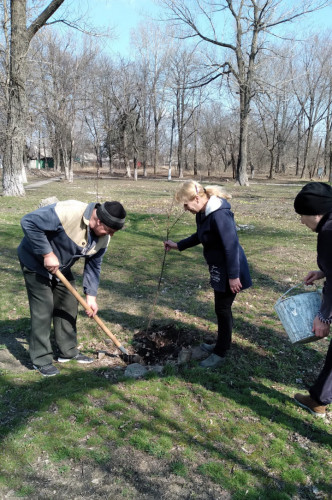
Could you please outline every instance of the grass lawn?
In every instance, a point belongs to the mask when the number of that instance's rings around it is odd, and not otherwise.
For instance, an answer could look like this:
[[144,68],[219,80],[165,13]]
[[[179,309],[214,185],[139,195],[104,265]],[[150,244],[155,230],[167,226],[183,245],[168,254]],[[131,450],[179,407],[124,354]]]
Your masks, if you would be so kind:
[[[232,208],[240,228],[239,237],[250,264],[254,285],[250,290],[239,294],[233,308],[234,316],[233,348],[225,364],[214,371],[202,370],[193,359],[187,364],[167,363],[162,375],[150,373],[144,378],[137,380],[124,377],[125,363],[106,358],[86,367],[72,363],[60,366],[61,375],[46,380],[33,370],[27,352],[29,325],[28,301],[15,251],[22,236],[19,220],[25,213],[38,207],[41,199],[55,195],[61,200],[72,199],[95,201],[97,191],[100,200],[114,199],[122,202],[129,213],[126,228],[114,236],[104,260],[99,293],[99,315],[124,346],[130,347],[135,333],[146,328],[151,319],[153,325],[171,325],[181,333],[192,332],[195,339],[211,341],[216,334],[213,295],[208,282],[208,272],[199,247],[183,252],[172,252],[166,256],[159,292],[156,296],[164,256],[163,241],[167,233],[175,241],[194,232],[194,217],[171,203],[178,182],[114,179],[78,179],[71,185],[57,181],[28,191],[24,199],[0,198],[0,266],[1,270],[0,329],[0,498],[69,499],[233,499],[331,499],[332,470],[331,433],[332,410],[325,420],[316,418],[294,404],[292,399],[295,392],[304,391],[312,384],[323,363],[329,339],[306,345],[291,345],[272,307],[280,295],[301,281],[308,270],[316,268],[316,235],[300,224],[293,210],[293,199],[301,186],[254,183],[245,189],[229,183],[225,186],[233,196]],[[105,334],[79,308],[78,331],[81,351],[96,357],[96,350],[114,348],[105,342]],[[82,262],[75,265],[78,289],[81,294]]]

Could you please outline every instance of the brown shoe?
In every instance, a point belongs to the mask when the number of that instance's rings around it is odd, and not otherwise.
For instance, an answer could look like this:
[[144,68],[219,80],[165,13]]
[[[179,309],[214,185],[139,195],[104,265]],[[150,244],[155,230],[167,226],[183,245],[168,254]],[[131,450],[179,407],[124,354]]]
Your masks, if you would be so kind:
[[328,405],[320,405],[309,395],[305,395],[298,393],[294,395],[294,399],[296,403],[297,404],[302,407],[306,409],[312,414],[320,417],[325,418],[326,414],[326,406]]

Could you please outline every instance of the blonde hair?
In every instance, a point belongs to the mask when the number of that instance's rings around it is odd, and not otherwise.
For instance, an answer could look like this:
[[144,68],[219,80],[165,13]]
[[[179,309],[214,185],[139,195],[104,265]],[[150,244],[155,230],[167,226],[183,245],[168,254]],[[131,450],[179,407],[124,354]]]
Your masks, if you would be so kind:
[[221,186],[215,185],[211,185],[204,187],[200,184],[193,180],[189,180],[184,182],[176,192],[175,197],[176,202],[181,203],[185,203],[192,200],[197,196],[209,198],[214,195],[220,197],[218,198],[230,199],[233,197],[225,191]]

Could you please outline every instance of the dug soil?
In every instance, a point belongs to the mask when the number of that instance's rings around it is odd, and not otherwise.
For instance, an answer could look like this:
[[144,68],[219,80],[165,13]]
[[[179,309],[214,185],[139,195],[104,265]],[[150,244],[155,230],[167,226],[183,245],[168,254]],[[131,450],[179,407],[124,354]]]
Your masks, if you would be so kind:
[[[154,325],[152,329],[137,332],[133,338],[133,346],[138,355],[143,359],[146,364],[164,364],[178,359],[179,354],[183,348],[189,349],[202,342],[202,334],[194,330],[185,330],[176,328],[172,325],[166,325],[162,326]],[[214,337],[210,336],[208,338],[204,338],[204,342],[213,342]]]

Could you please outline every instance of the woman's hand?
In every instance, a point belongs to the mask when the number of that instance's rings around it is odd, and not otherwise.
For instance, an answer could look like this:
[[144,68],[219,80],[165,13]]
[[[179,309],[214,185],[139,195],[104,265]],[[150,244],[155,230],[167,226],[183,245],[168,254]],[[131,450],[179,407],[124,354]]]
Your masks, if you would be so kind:
[[168,241],[164,241],[164,247],[165,251],[169,251],[173,249],[178,249],[177,243],[176,243],[171,240],[166,240]]
[[319,271],[309,271],[309,272],[304,279],[305,286],[306,285],[311,285],[315,282],[314,281],[321,279],[325,277],[325,275],[322,271],[318,270]]
[[229,279],[229,285],[232,292],[233,293],[237,293],[241,291],[242,287],[242,286],[241,282],[239,278],[235,278],[237,279]]
[[88,311],[86,311],[86,314],[91,318],[92,318],[96,315],[98,311],[98,307],[95,296],[86,295],[86,301],[92,311],[92,313]]
[[330,329],[330,325],[322,322],[319,318],[320,317],[316,316],[313,323],[312,331],[314,332],[316,337],[323,338],[329,335]]
[[49,253],[44,255],[44,266],[51,274],[55,274],[55,273],[59,268],[59,261],[56,255],[52,252]]

